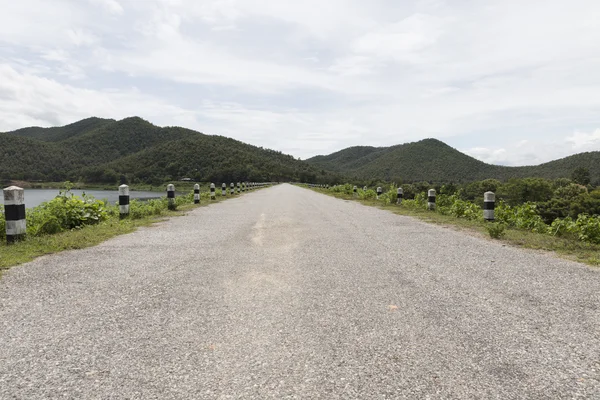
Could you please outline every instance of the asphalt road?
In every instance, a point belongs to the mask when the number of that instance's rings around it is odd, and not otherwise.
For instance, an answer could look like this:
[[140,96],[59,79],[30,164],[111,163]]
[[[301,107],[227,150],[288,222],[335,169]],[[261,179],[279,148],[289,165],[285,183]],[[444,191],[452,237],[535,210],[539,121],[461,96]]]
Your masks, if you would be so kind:
[[543,399],[600,398],[600,270],[544,255],[525,251],[351,202],[342,201],[290,185],[280,185],[201,209],[88,249],[43,257],[5,272],[0,282],[0,399],[399,399],[452,398]]

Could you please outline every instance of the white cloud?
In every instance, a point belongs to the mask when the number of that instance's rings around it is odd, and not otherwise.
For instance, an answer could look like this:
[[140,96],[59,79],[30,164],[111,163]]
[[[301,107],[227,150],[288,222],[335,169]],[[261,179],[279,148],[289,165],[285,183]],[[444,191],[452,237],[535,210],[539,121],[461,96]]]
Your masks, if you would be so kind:
[[110,14],[119,15],[123,14],[124,10],[119,1],[115,0],[90,0],[91,4],[97,5],[101,7],[105,10],[109,12]]
[[437,0],[415,0],[403,2],[346,0],[287,2],[271,0],[89,0],[85,2],[32,0],[4,3],[0,19],[0,131],[32,124],[49,125],[97,114],[107,117],[138,115],[164,125],[182,124],[203,131],[222,134],[305,157],[334,151],[349,145],[389,145],[431,137],[439,138],[484,160],[509,164],[542,162],[578,151],[597,150],[600,101],[600,58],[596,56],[600,43],[600,3],[593,0],[573,0],[567,4],[559,0],[460,2]]
[[505,147],[500,148],[494,147],[479,147],[463,149],[462,151],[482,161],[493,164],[514,165],[534,165],[571,155],[578,152],[595,151],[600,151],[600,128],[590,132],[575,132],[561,139],[543,140],[545,139],[523,140],[513,143],[507,142]]
[[581,132],[575,132],[571,135],[566,138],[566,141],[572,144],[572,149],[579,151],[584,149],[587,150],[600,150],[600,129],[596,129],[595,131],[589,133]]

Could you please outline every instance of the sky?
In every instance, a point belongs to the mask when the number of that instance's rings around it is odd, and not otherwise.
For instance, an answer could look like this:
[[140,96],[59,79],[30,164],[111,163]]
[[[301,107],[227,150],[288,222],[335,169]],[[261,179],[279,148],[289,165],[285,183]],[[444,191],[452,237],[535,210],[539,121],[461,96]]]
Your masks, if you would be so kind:
[[92,116],[119,119],[137,115],[159,126],[182,126],[210,134],[217,134],[280,151],[303,159],[357,145],[388,146],[433,137],[485,162],[507,165],[537,164],[580,152],[600,149],[600,0],[307,0],[0,0],[0,132],[28,126],[59,126]]

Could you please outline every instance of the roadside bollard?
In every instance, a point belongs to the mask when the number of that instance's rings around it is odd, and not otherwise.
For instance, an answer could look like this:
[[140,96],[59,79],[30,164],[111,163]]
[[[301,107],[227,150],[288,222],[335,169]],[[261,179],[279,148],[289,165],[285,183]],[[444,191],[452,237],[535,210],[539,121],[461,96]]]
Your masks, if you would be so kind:
[[130,201],[129,186],[124,184],[119,186],[118,190],[119,194],[119,205],[120,219],[125,218],[129,215],[130,211]]
[[24,189],[16,186],[11,186],[3,189],[6,232],[7,244],[11,244],[16,242],[25,238],[26,232],[26,219],[24,197]]
[[215,188],[215,184],[213,183],[211,183],[210,186],[210,196],[211,200],[215,200],[216,198]]
[[170,210],[174,210],[176,206],[175,205],[175,189],[173,184],[168,184],[167,187],[168,208]]
[[237,182],[237,193],[239,194],[241,191],[241,186],[240,182]]
[[353,196],[356,197],[358,196],[357,191],[357,186],[354,186],[353,189]]
[[227,193],[226,183],[223,183],[222,186],[222,196],[225,197]]
[[246,184],[247,183],[243,182],[241,184],[241,190],[243,194],[245,192]]
[[483,211],[484,219],[487,221],[494,221],[495,219],[495,195],[493,192],[489,191],[484,193],[484,204]]
[[428,201],[427,205],[429,210],[435,210],[436,197],[436,193],[435,189],[431,189],[429,190],[428,191]]
[[366,187],[365,185],[363,188],[363,191],[367,191],[368,189],[367,185]]
[[376,191],[377,195],[376,198],[379,199],[379,198],[382,193],[382,189],[381,187],[377,187],[377,193]]
[[403,190],[400,186],[397,190],[397,204],[401,204],[403,199]]
[[194,204],[199,204],[200,202],[200,186],[199,184],[195,184],[194,187]]
[[233,182],[230,185],[230,194],[233,195],[235,194],[235,186]]

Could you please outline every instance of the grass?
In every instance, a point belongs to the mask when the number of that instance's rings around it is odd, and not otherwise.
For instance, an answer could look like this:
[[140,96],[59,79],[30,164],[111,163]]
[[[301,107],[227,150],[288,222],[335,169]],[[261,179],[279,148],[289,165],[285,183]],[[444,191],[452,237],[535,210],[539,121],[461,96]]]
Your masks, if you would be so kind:
[[363,200],[357,199],[350,195],[332,192],[325,189],[312,188],[312,190],[341,199],[356,201],[364,205],[377,207],[391,212],[395,214],[414,217],[426,222],[446,226],[482,238],[490,240],[497,240],[508,245],[535,250],[540,250],[552,252],[560,257],[594,266],[600,266],[600,246],[573,239],[531,232],[507,227],[502,237],[498,239],[491,239],[488,230],[489,222],[469,220],[426,210],[410,208],[395,204],[385,205],[380,201],[374,200]]
[[96,245],[113,237],[133,232],[139,227],[146,226],[159,222],[171,217],[185,215],[186,211],[223,201],[231,197],[228,193],[227,197],[221,197],[219,190],[216,199],[212,201],[202,197],[201,204],[186,203],[178,206],[177,211],[167,211],[161,216],[151,216],[139,219],[126,219],[120,220],[116,216],[96,225],[89,225],[82,228],[51,235],[29,237],[25,240],[8,246],[4,241],[0,242],[0,272],[16,265],[31,261],[37,257],[60,252],[66,250],[80,249]]

